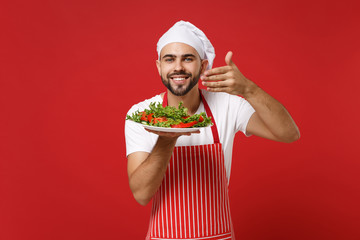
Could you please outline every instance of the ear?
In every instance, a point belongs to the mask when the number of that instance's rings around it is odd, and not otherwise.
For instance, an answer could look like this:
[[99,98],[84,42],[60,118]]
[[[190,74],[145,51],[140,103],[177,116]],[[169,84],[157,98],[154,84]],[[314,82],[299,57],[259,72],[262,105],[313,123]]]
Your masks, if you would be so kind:
[[201,74],[203,74],[206,70],[209,64],[208,60],[207,59],[203,59],[202,61],[201,59],[201,66],[202,64],[201,69]]
[[161,75],[161,72],[160,69],[161,71],[160,60],[156,60],[156,64],[158,71],[159,75]]

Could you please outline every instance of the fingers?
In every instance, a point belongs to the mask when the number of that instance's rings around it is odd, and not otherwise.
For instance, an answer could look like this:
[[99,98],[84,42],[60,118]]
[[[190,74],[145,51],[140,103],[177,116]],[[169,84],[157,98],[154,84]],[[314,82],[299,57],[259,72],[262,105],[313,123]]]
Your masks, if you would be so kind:
[[231,67],[227,66],[222,66],[224,67],[219,67],[208,70],[204,72],[204,75],[205,77],[219,74],[224,74],[228,72],[229,71],[231,71]]
[[226,56],[225,59],[225,61],[228,66],[232,66],[235,65],[232,60],[233,53],[230,51],[229,51]]
[[[232,60],[233,53],[230,51],[226,54],[225,59],[226,66],[219,67],[205,71],[202,77],[200,78],[203,80],[214,81],[221,80],[225,80],[228,76],[224,75],[227,74],[230,72],[238,70],[235,64]],[[219,75],[221,76],[216,76],[215,78],[215,75]]]
[[230,93],[231,91],[232,90],[228,87],[209,87],[208,86],[207,91],[212,92],[223,92]]
[[219,75],[203,76],[201,78],[202,81],[217,81],[229,79],[227,78],[229,77],[225,74],[219,74]]
[[233,52],[229,51],[225,56],[225,60],[226,66],[224,66],[205,71],[203,76],[201,76],[202,84],[206,87],[208,91],[215,92],[225,92],[236,95],[241,94],[239,90],[245,83],[246,78],[243,75],[232,60]]
[[[228,83],[226,81],[222,80],[220,81],[215,81],[217,82],[211,81],[204,81],[201,83],[209,89],[210,88],[218,88],[227,87],[228,85]],[[216,77],[215,75],[214,77]]]

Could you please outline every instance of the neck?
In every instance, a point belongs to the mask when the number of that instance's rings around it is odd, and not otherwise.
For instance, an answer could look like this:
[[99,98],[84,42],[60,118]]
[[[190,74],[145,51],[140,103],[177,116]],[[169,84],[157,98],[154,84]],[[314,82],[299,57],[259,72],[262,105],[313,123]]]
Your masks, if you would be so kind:
[[171,106],[178,107],[178,106],[181,101],[183,102],[183,106],[187,108],[188,110],[188,114],[191,115],[195,114],[199,106],[201,101],[200,96],[198,85],[195,85],[187,94],[183,96],[177,96],[173,94],[168,90],[167,89],[168,99],[168,105]]

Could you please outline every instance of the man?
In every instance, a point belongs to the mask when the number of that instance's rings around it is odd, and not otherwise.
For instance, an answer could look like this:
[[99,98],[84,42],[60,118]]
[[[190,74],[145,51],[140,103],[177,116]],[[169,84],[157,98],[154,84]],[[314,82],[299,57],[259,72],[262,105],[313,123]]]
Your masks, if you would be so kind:
[[[231,165],[233,141],[236,132],[241,131],[248,136],[254,135],[281,142],[293,142],[299,138],[298,128],[283,105],[269,95],[250,80],[244,77],[232,60],[232,52],[228,52],[225,58],[226,66],[211,69],[215,55],[214,48],[203,32],[190,23],[179,21],[160,38],[157,47],[159,57],[156,63],[158,71],[163,83],[167,87],[167,91],[133,106],[127,114],[148,108],[150,102],[161,102],[165,105],[177,106],[181,100],[191,115],[205,111],[213,119],[213,126],[194,133],[174,133],[150,131],[130,121],[126,121],[125,130],[127,149],[129,184],[135,198],[141,205],[145,205],[153,199],[153,204],[147,239],[235,239],[231,220],[228,195],[228,184]],[[208,90],[199,90],[198,85],[199,78]]]

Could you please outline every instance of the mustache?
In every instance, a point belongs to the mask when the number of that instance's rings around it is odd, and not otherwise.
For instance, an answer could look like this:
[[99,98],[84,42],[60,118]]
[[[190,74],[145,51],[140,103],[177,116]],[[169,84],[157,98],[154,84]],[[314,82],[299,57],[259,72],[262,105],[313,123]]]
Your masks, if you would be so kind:
[[191,77],[193,75],[184,71],[178,71],[180,72],[175,72],[167,75],[168,79],[169,78],[175,75],[184,75],[188,77]]

